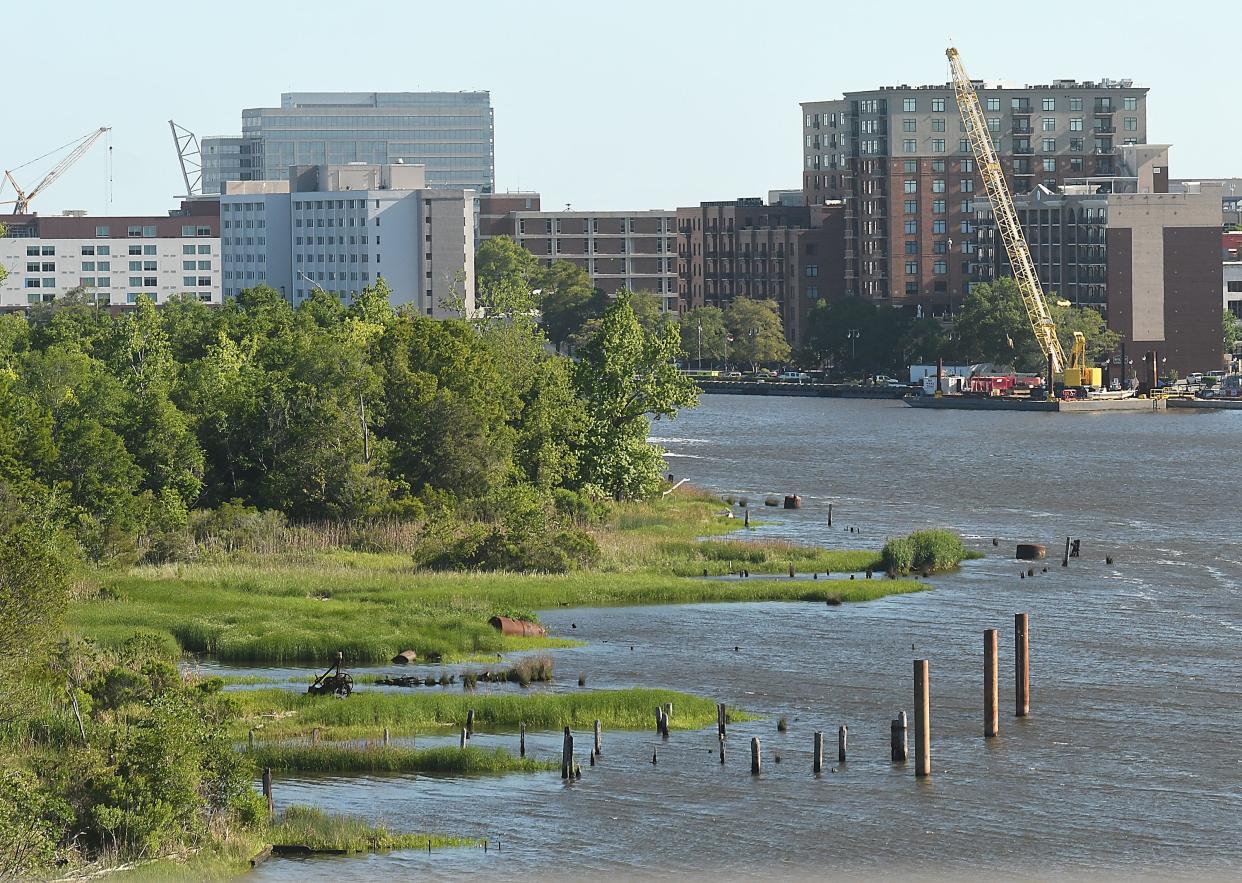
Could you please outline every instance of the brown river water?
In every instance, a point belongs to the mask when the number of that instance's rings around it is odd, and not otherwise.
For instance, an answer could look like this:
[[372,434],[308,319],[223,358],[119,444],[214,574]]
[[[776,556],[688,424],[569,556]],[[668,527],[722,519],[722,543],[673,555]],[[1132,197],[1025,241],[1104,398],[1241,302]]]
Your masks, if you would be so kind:
[[[588,734],[578,735],[583,779],[566,787],[556,774],[498,777],[310,777],[276,781],[277,804],[300,802],[383,820],[399,830],[431,830],[488,837],[490,848],[400,852],[363,857],[268,861],[250,878],[281,881],[485,877],[791,877],[1242,878],[1242,552],[1238,528],[1242,486],[1242,412],[1077,415],[916,411],[896,402],[705,395],[699,409],[654,427],[676,477],[759,504],[767,494],[799,493],[802,510],[751,510],[766,522],[753,533],[839,547],[878,547],[890,536],[930,525],[956,528],[988,556],[933,580],[934,591],[854,605],[775,603],[557,610],[540,614],[551,630],[590,642],[557,654],[558,689],[577,690],[576,673],[586,672],[589,688],[653,684],[707,695],[767,716],[730,727],[728,762],[719,764],[714,728],[661,740],[653,733],[606,732],[598,766],[586,767]],[[911,711],[913,658],[930,659],[933,776],[916,782],[911,766],[889,762],[889,722],[899,709]],[[982,631],[1000,629],[1001,732],[995,740],[982,737]],[[1013,613],[1031,614],[1032,715],[1013,717]],[[1016,541],[1047,542],[1051,557],[1027,580],[1011,556]],[[830,768],[817,778],[810,771],[813,731],[824,730]],[[749,736],[763,739],[765,771],[749,775]],[[559,754],[559,733],[528,737],[536,754]],[[850,750],[845,766],[835,764],[837,726],[849,726]],[[1082,538],[1082,557],[1059,566],[1065,536]],[[517,747],[514,734],[479,734],[477,744]],[[834,503],[834,528],[826,527],[827,503]],[[788,733],[775,730],[780,715],[789,716]]]

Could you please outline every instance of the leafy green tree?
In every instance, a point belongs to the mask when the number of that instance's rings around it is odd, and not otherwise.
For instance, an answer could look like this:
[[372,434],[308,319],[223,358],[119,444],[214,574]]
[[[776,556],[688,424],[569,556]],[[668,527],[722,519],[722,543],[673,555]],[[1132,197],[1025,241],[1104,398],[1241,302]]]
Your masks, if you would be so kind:
[[504,319],[519,315],[528,315],[538,307],[537,300],[533,293],[541,273],[538,259],[510,238],[502,236],[488,239],[478,247],[475,257],[475,300],[477,309],[488,319]]
[[728,345],[727,336],[728,332],[723,311],[717,307],[705,306],[689,310],[682,317],[680,321],[681,346],[696,367],[701,367],[700,363],[711,364],[722,361],[726,357]]
[[1227,307],[1222,314],[1222,331],[1224,350],[1227,355],[1234,353],[1237,345],[1242,336],[1242,323]]
[[622,291],[617,295],[628,294],[630,304],[641,327],[645,333],[651,334],[659,332],[668,323],[675,322],[675,318],[663,309],[663,302],[660,296],[653,292],[645,290],[629,292]]
[[606,305],[607,299],[594,285],[584,269],[568,261],[556,261],[538,277],[539,303],[542,326],[550,342],[559,349],[590,319],[599,317]]
[[1049,309],[1057,328],[1058,337],[1067,356],[1074,345],[1074,331],[1082,332],[1086,339],[1086,354],[1089,363],[1101,362],[1111,356],[1117,351],[1122,335],[1107,328],[1107,324],[1100,313],[1094,309],[1082,307],[1065,307],[1057,304],[1054,297]]
[[954,323],[953,332],[957,357],[968,363],[990,362],[1000,365],[1014,365],[1018,370],[1039,372],[1045,369],[1045,361],[1032,331],[1017,283],[1013,278],[1002,278],[990,283],[972,284]]
[[678,372],[674,364],[682,355],[678,328],[670,322],[654,333],[645,332],[638,322],[628,294],[623,292],[604,314],[598,333],[583,349],[575,373],[576,387],[585,403],[587,422],[579,475],[580,484],[591,493],[620,500],[645,497],[658,489],[663,463],[660,450],[647,442],[651,419],[675,415],[680,408],[693,406],[698,399],[695,383]]
[[734,299],[725,310],[725,322],[733,339],[729,349],[730,356],[736,362],[750,364],[753,372],[761,364],[781,364],[789,357],[791,349],[784,336],[783,324],[778,305],[775,300],[757,300],[740,297]]

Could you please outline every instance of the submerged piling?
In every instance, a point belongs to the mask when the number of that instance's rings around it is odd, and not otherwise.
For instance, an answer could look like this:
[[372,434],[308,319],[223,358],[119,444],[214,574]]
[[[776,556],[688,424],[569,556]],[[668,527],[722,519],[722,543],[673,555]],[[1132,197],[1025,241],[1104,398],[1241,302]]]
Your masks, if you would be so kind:
[[931,773],[929,677],[929,665],[926,659],[914,660],[915,716],[915,777],[928,777]]
[[756,736],[751,738],[751,775],[759,775],[761,770],[761,744],[759,738]]
[[520,723],[520,733],[519,754],[523,759],[526,755],[526,724],[523,722]]
[[718,736],[720,740],[726,739],[726,705],[723,703],[717,703],[717,724]]
[[813,772],[817,774],[822,773],[823,761],[823,732],[818,730],[814,732],[813,745]]
[[844,725],[839,727],[838,736],[838,763],[843,765],[846,761],[848,740],[848,727]]
[[594,726],[593,756],[602,756],[602,729],[600,719],[594,719]]
[[1026,717],[1030,711],[1030,686],[1028,613],[1017,613],[1015,617],[1015,713],[1017,717]]
[[984,737],[995,737],[998,733],[998,706],[999,702],[998,683],[998,634],[996,629],[989,629],[984,631]]
[[561,779],[570,779],[574,772],[573,765],[573,737],[570,726],[565,726],[563,734],[562,761],[561,762]]
[[271,767],[264,767],[262,774],[262,793],[266,800],[269,816],[274,815],[274,805]]
[[908,755],[908,739],[907,735],[908,727],[906,711],[899,711],[897,718],[892,720],[890,726],[890,752],[892,763],[906,763]]

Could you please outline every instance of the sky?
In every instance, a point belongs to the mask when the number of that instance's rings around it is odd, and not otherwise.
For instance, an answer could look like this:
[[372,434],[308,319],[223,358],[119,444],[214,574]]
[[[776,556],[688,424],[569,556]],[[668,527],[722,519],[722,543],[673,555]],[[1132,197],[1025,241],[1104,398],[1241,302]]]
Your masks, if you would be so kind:
[[[1171,175],[1179,178],[1242,176],[1242,116],[1236,110],[1242,62],[1225,0],[1183,0],[1150,13],[1143,6],[1053,1],[1024,6],[912,2],[746,2],[479,0],[451,3],[300,0],[207,0],[195,4],[58,0],[53,4],[13,4],[4,17],[5,53],[0,168],[13,168],[102,126],[113,127],[107,138],[31,204],[42,215],[82,208],[93,214],[164,214],[184,189],[167,120],[171,118],[201,136],[239,134],[242,107],[277,106],[282,91],[490,90],[494,110],[497,190],[538,190],[545,209],[600,210],[670,208],[800,186],[800,102],[836,98],[845,90],[948,81],[944,48],[954,42],[972,78],[1042,84],[1056,78],[1128,78],[1149,89],[1148,140],[1172,144]],[[16,173],[20,184],[29,187],[57,160],[56,155]]]

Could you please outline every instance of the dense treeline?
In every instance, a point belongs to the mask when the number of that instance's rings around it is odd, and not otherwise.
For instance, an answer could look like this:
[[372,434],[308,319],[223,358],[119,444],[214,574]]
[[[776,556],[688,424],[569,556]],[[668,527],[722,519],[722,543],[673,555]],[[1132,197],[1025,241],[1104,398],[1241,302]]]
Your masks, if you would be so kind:
[[392,309],[382,280],[346,307],[321,291],[294,309],[274,289],[255,287],[216,309],[185,298],[157,308],[147,301],[118,316],[73,297],[0,319],[0,482],[70,526],[95,559],[183,530],[192,510],[213,509],[228,501],[302,520],[407,518],[521,497],[530,506],[572,494],[590,500],[639,497],[654,491],[660,477],[660,453],[646,444],[649,415],[662,416],[693,402],[693,392],[670,366],[677,355],[676,331],[644,331],[625,296],[605,310],[575,362],[552,353],[538,324],[520,312],[484,320],[439,321]]

